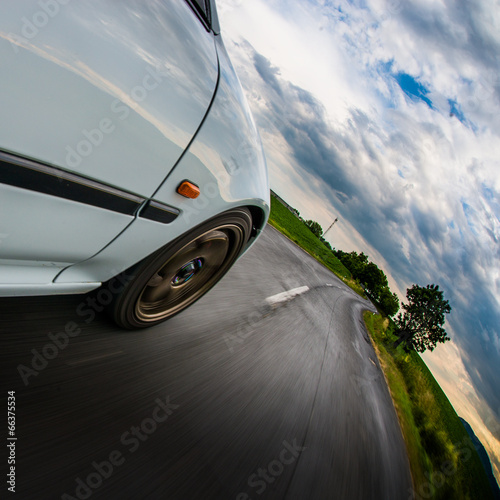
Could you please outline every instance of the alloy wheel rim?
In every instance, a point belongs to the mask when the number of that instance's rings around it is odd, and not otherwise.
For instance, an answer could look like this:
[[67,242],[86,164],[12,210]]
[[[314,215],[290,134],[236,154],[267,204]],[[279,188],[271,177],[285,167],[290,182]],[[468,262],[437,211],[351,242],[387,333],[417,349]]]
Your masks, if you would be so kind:
[[227,224],[208,231],[192,240],[172,255],[148,281],[143,288],[136,302],[135,314],[138,319],[144,322],[154,322],[176,314],[189,305],[211,288],[234,260],[239,253],[244,243],[245,234],[241,227],[235,224]]

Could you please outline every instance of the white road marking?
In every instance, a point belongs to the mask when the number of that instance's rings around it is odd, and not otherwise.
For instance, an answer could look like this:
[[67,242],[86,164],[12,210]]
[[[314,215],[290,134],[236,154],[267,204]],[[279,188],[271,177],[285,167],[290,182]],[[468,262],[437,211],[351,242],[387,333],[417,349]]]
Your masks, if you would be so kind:
[[280,304],[291,300],[295,297],[309,291],[309,286],[303,286],[301,287],[295,288],[269,297],[264,300],[269,306],[275,307]]

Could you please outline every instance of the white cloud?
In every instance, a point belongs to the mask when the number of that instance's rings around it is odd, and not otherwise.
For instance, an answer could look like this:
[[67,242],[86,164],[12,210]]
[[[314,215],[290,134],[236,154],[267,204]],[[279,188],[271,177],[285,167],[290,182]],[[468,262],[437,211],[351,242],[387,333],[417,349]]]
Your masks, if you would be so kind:
[[[481,413],[500,405],[496,387],[499,377],[500,270],[500,109],[499,94],[500,12],[486,0],[473,3],[457,0],[399,2],[371,0],[362,8],[355,2],[340,1],[336,10],[327,2],[283,2],[278,0],[246,2],[223,0],[223,20],[228,47],[246,88],[263,135],[271,172],[271,186],[309,218],[316,219],[325,227],[334,215],[341,219],[330,239],[338,249],[364,251],[387,272],[394,290],[399,294],[413,283],[438,283],[451,300],[453,335],[460,349],[455,353],[458,360],[468,353],[461,367],[442,380],[451,391],[453,376],[471,391],[453,391],[453,405]],[[394,77],[402,72],[411,76],[427,93],[424,99],[411,98]],[[487,435],[486,425],[476,418],[471,423],[477,433]],[[476,325],[479,318],[483,321],[489,339],[482,339]],[[432,359],[448,356],[441,345]],[[254,53],[260,54],[257,66]]]

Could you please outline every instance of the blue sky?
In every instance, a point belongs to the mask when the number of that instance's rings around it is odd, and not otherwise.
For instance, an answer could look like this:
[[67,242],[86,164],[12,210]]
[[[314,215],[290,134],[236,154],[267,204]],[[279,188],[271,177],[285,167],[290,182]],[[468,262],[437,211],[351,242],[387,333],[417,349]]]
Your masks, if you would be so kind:
[[269,164],[271,187],[298,209],[304,217],[317,220],[325,229],[336,216],[339,220],[327,237],[337,249],[365,251],[388,274],[391,287],[403,299],[407,288],[414,284],[438,283],[453,307],[446,326],[452,341],[423,356],[460,415],[469,421],[488,451],[498,480],[500,475],[500,173],[500,11],[497,0],[355,0],[347,1],[311,0],[218,0],[223,36],[257,121]]

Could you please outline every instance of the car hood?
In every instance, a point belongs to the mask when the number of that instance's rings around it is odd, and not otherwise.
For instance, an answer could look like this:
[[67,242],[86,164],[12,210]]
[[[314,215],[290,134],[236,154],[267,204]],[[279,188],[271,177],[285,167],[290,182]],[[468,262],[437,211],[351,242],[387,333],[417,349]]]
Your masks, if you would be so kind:
[[146,197],[150,196],[166,177],[188,145],[203,120],[212,100],[218,77],[218,66],[213,34],[206,30],[184,0],[140,2],[136,1],[106,2],[94,0],[38,2],[26,1],[0,3],[0,149],[50,164]]

